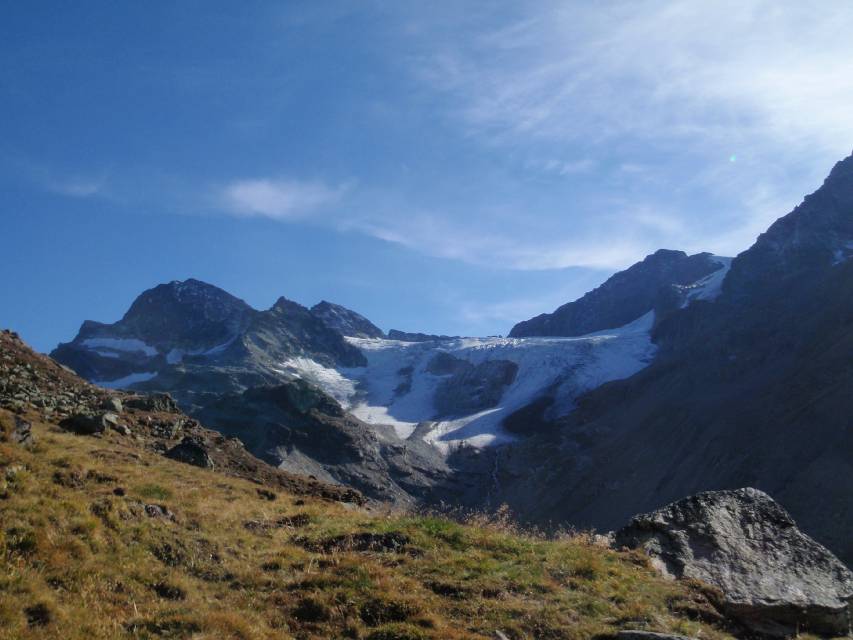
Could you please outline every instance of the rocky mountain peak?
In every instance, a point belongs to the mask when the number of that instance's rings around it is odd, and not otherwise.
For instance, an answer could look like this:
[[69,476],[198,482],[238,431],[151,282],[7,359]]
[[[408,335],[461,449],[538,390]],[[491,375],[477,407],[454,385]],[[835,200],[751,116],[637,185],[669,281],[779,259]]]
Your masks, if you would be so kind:
[[148,388],[174,392],[182,401],[205,380],[229,390],[241,390],[248,384],[279,380],[283,376],[277,368],[288,358],[300,356],[312,357],[330,366],[340,363],[350,366],[360,366],[365,359],[356,348],[346,343],[341,334],[329,328],[304,306],[281,296],[268,311],[257,311],[242,300],[217,287],[195,279],[161,284],[145,291],[138,296],[122,319],[112,325],[86,320],[74,340],[60,345],[51,355],[88,379],[119,387],[145,383]]
[[578,336],[598,331],[623,326],[656,308],[663,297],[671,298],[673,286],[682,287],[696,283],[725,267],[725,261],[708,253],[699,253],[689,257],[684,251],[661,249],[625,270],[615,274],[599,287],[573,302],[563,305],[551,314],[544,314],[518,324],[510,332],[510,337],[541,336]]
[[324,300],[311,308],[311,313],[318,318],[329,328],[336,331],[345,336],[363,338],[385,338],[385,333],[365,317],[345,307]]
[[137,340],[146,345],[145,351],[167,353],[174,349],[193,351],[209,349],[229,341],[243,329],[254,311],[248,304],[219,288],[195,279],[162,284],[145,291],[137,297],[121,320],[113,325],[105,325],[85,321],[76,340]]
[[194,279],[190,279],[183,281],[172,281],[145,291],[137,297],[122,320],[131,321],[149,317],[153,312],[179,316],[184,321],[221,320],[240,315],[251,309],[244,301],[213,285]]
[[269,311],[276,314],[302,314],[308,312],[307,308],[302,305],[283,296],[280,296],[272,306]]
[[651,263],[672,261],[676,261],[687,257],[687,255],[684,251],[668,249],[658,249],[657,251],[645,257],[642,262],[647,263]]

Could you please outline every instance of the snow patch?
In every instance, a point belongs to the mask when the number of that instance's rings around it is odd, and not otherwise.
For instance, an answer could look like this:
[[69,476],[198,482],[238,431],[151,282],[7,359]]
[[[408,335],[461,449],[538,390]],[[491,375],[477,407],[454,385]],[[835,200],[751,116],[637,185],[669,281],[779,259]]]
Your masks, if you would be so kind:
[[90,338],[83,340],[82,345],[104,355],[104,348],[111,351],[130,352],[139,352],[143,353],[147,356],[156,356],[158,353],[157,349],[138,339],[122,338]]
[[722,291],[723,282],[731,267],[733,258],[729,257],[723,257],[714,255],[710,258],[722,266],[721,268],[706,276],[695,283],[682,288],[687,291],[687,298],[683,306],[687,306],[692,302],[696,300],[703,300],[712,301],[716,299]]
[[302,357],[296,357],[283,362],[281,367],[276,370],[305,380],[313,384],[335,399],[346,410],[350,409],[350,400],[355,394],[355,384],[335,369],[326,367],[310,358]]
[[156,372],[142,372],[138,373],[133,373],[127,376],[117,379],[109,381],[92,381],[93,384],[101,387],[113,389],[119,389],[128,387],[134,384],[148,381],[154,378],[158,375]]
[[238,336],[236,335],[223,343],[207,349],[203,349],[187,350],[176,348],[171,349],[166,356],[167,364],[177,364],[181,362],[185,356],[208,356],[215,355],[222,352],[235,341]]

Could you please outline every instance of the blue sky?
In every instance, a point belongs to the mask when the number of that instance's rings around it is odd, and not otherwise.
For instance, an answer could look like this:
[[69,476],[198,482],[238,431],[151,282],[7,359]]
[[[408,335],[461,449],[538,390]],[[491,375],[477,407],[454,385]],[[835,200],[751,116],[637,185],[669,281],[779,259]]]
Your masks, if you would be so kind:
[[139,292],[160,282],[195,277],[217,284],[262,309],[282,295],[310,305],[324,298],[352,307],[384,328],[476,335],[504,333],[516,322],[575,298],[613,273],[661,247],[732,255],[746,248],[769,223],[795,206],[853,146],[853,4],[829,0],[816,9],[799,2],[752,1],[701,3],[633,2],[370,2],[43,2],[3,3],[0,37],[0,215],[5,243],[0,278],[0,324],[14,329],[41,351],[73,336],[83,319],[116,321]]

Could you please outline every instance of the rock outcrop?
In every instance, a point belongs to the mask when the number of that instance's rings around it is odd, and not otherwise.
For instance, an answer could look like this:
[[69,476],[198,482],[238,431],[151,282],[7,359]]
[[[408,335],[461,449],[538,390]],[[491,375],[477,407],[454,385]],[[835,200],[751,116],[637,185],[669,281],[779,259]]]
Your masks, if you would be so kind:
[[[438,418],[471,414],[494,407],[498,404],[506,387],[514,382],[518,369],[518,364],[507,360],[488,360],[475,365],[469,362],[456,359],[458,363],[454,372],[441,382],[436,390],[434,402]],[[435,357],[429,364],[436,364]]]
[[170,458],[189,464],[203,468],[213,469],[215,465],[212,458],[205,445],[203,439],[190,436],[185,436],[179,444],[167,451],[165,455]]
[[198,413],[200,420],[224,434],[237,437],[252,451],[268,462],[289,471],[351,486],[371,498],[399,504],[409,504],[449,485],[452,490],[451,471],[437,450],[418,439],[403,440],[397,436],[392,428],[366,424],[345,412],[335,400],[304,380],[297,379],[280,385],[251,388],[239,394],[225,394]]
[[848,635],[853,604],[853,574],[832,553],[799,530],[790,515],[765,493],[751,488],[737,490],[705,492],[678,501],[653,512],[635,516],[629,524],[615,533],[614,547],[643,548],[663,575],[675,578],[695,578],[717,587],[723,592],[725,611],[753,632],[768,636],[783,637],[805,632],[836,636]]

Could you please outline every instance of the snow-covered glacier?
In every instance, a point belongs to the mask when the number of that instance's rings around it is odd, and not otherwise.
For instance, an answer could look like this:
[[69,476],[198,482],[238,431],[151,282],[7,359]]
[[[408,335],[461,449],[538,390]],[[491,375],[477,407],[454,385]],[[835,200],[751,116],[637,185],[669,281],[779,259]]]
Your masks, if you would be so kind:
[[[571,338],[532,337],[528,338],[470,338],[425,342],[406,342],[377,338],[347,338],[367,357],[367,367],[329,369],[308,358],[292,358],[282,364],[281,372],[301,377],[323,389],[356,417],[370,424],[392,425],[401,438],[420,437],[446,453],[462,444],[479,447],[503,443],[516,438],[501,425],[506,417],[542,397],[549,396],[556,400],[549,410],[554,417],[568,413],[578,395],[609,381],[629,377],[647,365],[654,356],[656,348],[649,337],[655,314],[650,312],[622,328]],[[447,390],[447,381],[453,374],[436,371],[436,356],[440,354],[452,363],[468,363],[474,367],[486,362],[514,363],[512,380],[501,388],[495,404],[473,412],[438,410],[436,399],[440,390]]]

